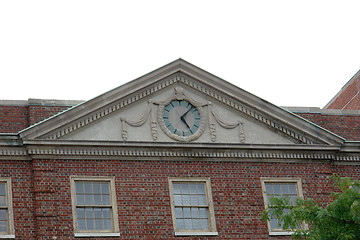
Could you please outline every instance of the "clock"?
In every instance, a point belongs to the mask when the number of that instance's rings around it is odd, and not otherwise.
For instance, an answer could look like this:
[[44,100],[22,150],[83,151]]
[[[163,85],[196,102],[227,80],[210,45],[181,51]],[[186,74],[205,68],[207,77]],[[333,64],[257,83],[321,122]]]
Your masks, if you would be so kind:
[[184,141],[189,141],[193,140],[197,138],[201,135],[204,126],[201,115],[202,115],[200,109],[199,109],[187,100],[172,100],[169,104],[162,106],[159,113],[161,122],[160,126],[164,131],[167,135],[177,140]]

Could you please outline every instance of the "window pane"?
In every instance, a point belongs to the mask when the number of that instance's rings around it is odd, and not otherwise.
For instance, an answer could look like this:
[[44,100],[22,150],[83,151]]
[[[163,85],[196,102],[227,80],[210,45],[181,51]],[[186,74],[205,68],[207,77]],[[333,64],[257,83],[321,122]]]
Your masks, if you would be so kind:
[[295,183],[293,184],[289,184],[289,193],[292,194],[297,194],[296,191],[296,184]]
[[207,209],[205,208],[200,208],[199,210],[200,214],[200,218],[207,218],[208,217],[207,214]]
[[295,205],[297,198],[297,196],[291,196],[290,199],[291,204],[294,205]]
[[90,194],[92,193],[92,183],[86,182],[84,183],[85,193]]
[[7,220],[7,209],[0,209],[0,220]]
[[191,205],[199,205],[198,196],[196,195],[190,195],[191,203]]
[[77,205],[84,205],[85,203],[84,199],[84,195],[79,195],[79,193],[76,197],[77,201]]
[[109,194],[109,183],[101,183],[101,192],[104,194]]
[[180,229],[185,229],[184,220],[185,219],[177,219],[176,221],[177,225],[177,228]]
[[197,194],[197,190],[196,185],[198,184],[194,183],[191,183],[193,184],[189,184],[190,190],[190,194]]
[[183,208],[184,218],[191,218],[191,213],[190,208]]
[[87,230],[94,230],[94,219],[88,219],[86,220]]
[[84,193],[83,187],[83,183],[79,182],[76,182],[76,193]]
[[193,228],[192,225],[192,220],[190,219],[184,219],[185,225],[185,229],[192,229]]
[[192,219],[193,218],[200,218],[199,213],[199,208],[191,208]]
[[200,195],[198,196],[199,198],[199,205],[207,205],[206,198],[206,196],[204,195]]
[[90,194],[92,193],[92,183],[88,182],[84,182],[84,189],[85,191],[83,192]]
[[110,205],[110,195],[103,195],[102,198],[102,205]]
[[182,194],[189,194],[188,184],[187,183],[183,183],[182,182],[181,187]]
[[183,218],[183,212],[181,207],[176,207],[175,210],[175,217],[178,218]]
[[79,230],[86,230],[86,228],[85,219],[78,219],[78,226]]
[[182,195],[182,204],[185,205],[190,205],[190,195]]
[[94,208],[85,208],[85,214],[87,219],[92,218],[94,218],[93,209]]
[[201,225],[202,229],[209,229],[208,222],[208,220],[206,219],[201,219]]
[[273,184],[273,189],[275,194],[280,194],[281,193],[280,189],[280,185],[278,184]]
[[101,195],[94,195],[94,205],[102,205]]
[[174,183],[173,186],[174,190],[174,194],[181,194],[180,185],[181,184],[178,184]]
[[199,184],[197,184],[198,195],[199,194],[205,194],[205,187],[204,189],[205,185],[206,184],[201,183]]
[[270,225],[271,229],[278,229],[279,228],[277,219],[270,219]]
[[101,219],[95,219],[95,229],[98,230],[103,230],[103,220]]
[[111,219],[104,219],[104,230],[111,230],[112,228]]
[[0,195],[6,195],[5,192],[5,183],[0,183]]
[[85,205],[93,205],[93,195],[85,195]]
[[265,186],[267,194],[273,194],[274,192],[273,191],[272,184],[265,183]]
[[201,229],[201,226],[200,219],[193,219],[193,229]]
[[281,190],[283,195],[288,195],[289,193],[289,184],[281,184]]
[[110,208],[103,208],[102,213],[103,211],[103,218],[111,218],[110,212]]
[[0,206],[6,206],[6,197],[4,196],[0,196]]
[[93,183],[93,190],[94,194],[100,194],[101,193],[100,188],[100,183]]
[[7,232],[7,222],[5,221],[0,221],[0,232]]
[[95,219],[96,218],[102,218],[102,209],[100,208],[94,208]]
[[80,218],[85,218],[85,209],[83,208],[77,208],[77,217]]
[[174,199],[175,205],[182,205],[182,202],[181,195],[174,195]]

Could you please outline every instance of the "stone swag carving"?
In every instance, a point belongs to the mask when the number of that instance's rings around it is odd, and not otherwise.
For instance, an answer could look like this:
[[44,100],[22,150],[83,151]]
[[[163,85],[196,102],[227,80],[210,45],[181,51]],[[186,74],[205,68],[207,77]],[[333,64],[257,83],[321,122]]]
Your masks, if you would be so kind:
[[[188,101],[202,112],[203,112],[203,108],[207,107],[207,117],[210,134],[211,141],[216,143],[216,126],[215,122],[220,126],[226,129],[233,129],[238,127],[239,142],[244,144],[246,140],[242,121],[232,122],[228,122],[220,118],[220,117],[214,110],[210,101],[206,103],[202,103],[193,99],[185,93],[183,88],[176,87],[166,100],[160,101],[155,101],[150,99],[148,102],[148,107],[141,118],[137,120],[128,120],[124,117],[120,118],[122,129],[122,137],[123,141],[128,141],[128,126],[135,127],[139,127],[144,125],[150,116],[150,127],[152,135],[152,138],[155,142],[158,138],[158,131],[157,127],[159,124],[159,119],[161,115],[160,109],[163,109],[165,105],[169,104],[173,100],[186,100]],[[205,128],[201,126],[199,130],[199,135],[194,139],[185,139],[178,137],[178,138],[170,136],[170,137],[180,141],[190,141],[194,140],[203,134]],[[205,116],[201,116],[203,117],[202,123],[205,127],[206,123],[205,120]],[[160,128],[164,130],[164,126]]]

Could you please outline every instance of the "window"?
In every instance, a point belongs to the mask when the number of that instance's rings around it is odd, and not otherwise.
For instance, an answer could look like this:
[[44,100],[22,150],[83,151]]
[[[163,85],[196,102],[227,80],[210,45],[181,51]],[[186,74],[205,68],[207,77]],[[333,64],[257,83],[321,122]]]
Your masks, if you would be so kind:
[[108,236],[120,236],[118,222],[118,214],[116,202],[114,177],[81,177],[71,176],[71,188],[73,211],[75,237]]
[[11,183],[11,179],[9,178],[0,178],[0,238],[15,238],[14,223],[13,219],[12,200]]
[[210,235],[217,236],[214,212],[212,200],[210,178],[169,178],[170,197],[171,203],[173,222],[176,236],[199,235]]
[[[301,184],[301,179],[297,178],[296,179],[292,178],[261,178],[261,181],[265,206],[265,207],[269,207],[269,202],[272,197],[288,197],[292,204],[296,202],[297,198],[303,198]],[[282,226],[278,226],[278,218],[273,218],[268,222],[268,226],[270,235],[288,235],[292,233],[284,230],[283,231]]]

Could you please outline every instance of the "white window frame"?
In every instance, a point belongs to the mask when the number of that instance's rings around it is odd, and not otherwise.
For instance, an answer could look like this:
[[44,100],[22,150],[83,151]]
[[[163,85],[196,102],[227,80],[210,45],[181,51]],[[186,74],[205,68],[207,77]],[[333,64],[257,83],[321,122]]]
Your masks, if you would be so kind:
[[[170,197],[171,205],[172,217],[175,236],[217,236],[218,234],[216,227],[216,223],[213,204],[211,188],[210,178],[204,178],[198,177],[186,178],[168,177],[169,185]],[[209,231],[204,232],[200,230],[184,229],[178,229],[177,226],[175,211],[174,189],[173,186],[174,183],[204,183],[205,188],[205,192],[207,203],[208,219]]]
[[[74,236],[77,237],[115,237],[120,236],[117,205],[115,185],[115,177],[91,176],[70,176],[71,188],[72,212],[73,216]],[[96,231],[98,230],[90,231],[82,231],[78,230],[77,211],[76,187],[75,182],[108,182],[110,187],[110,200],[112,220],[112,227],[113,227],[112,231],[106,232],[108,231]]]
[[12,193],[11,180],[11,179],[9,176],[8,178],[0,177],[0,183],[5,183],[5,190],[7,206],[3,207],[0,207],[2,209],[7,209],[8,225],[8,229],[7,233],[4,234],[0,233],[0,238],[5,238],[9,239],[11,238],[15,238],[14,220],[13,213]]
[[[265,183],[278,183],[282,184],[291,183],[295,183],[296,188],[297,198],[302,199],[303,199],[303,193],[302,189],[301,178],[276,178],[262,177],[261,180],[261,184],[262,190],[265,207],[266,209],[269,205],[268,199],[265,186]],[[281,231],[277,230],[275,231],[271,229],[270,221],[268,221],[268,227],[269,235],[279,236],[284,235],[290,235],[294,233],[291,231]],[[305,229],[306,228],[306,224],[302,224],[300,228]]]

